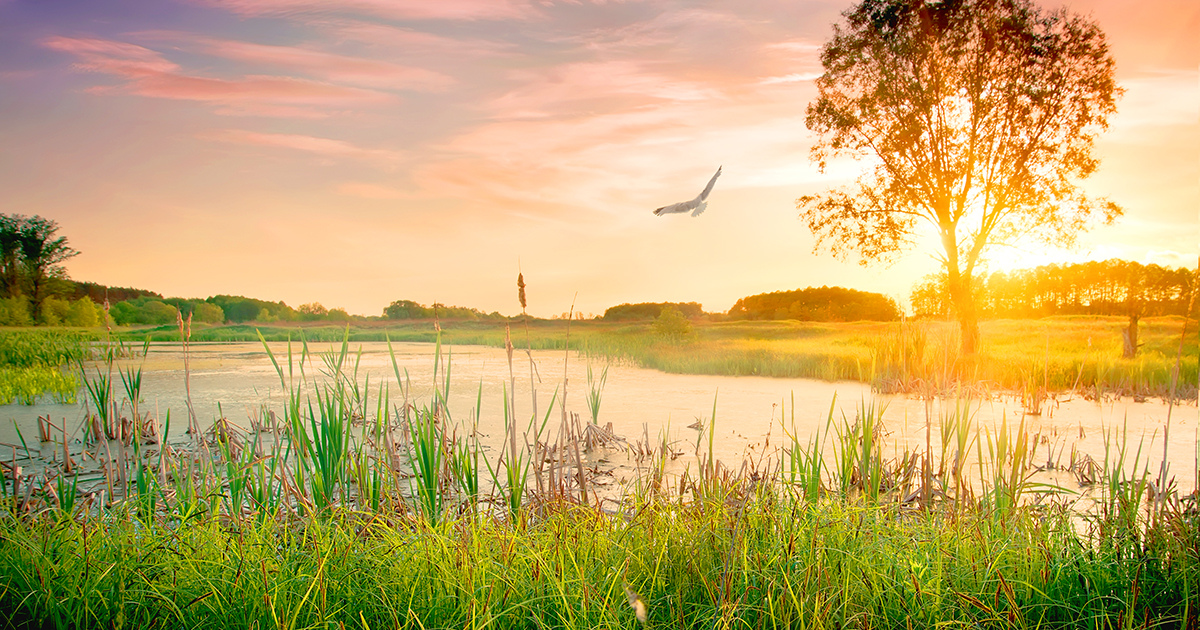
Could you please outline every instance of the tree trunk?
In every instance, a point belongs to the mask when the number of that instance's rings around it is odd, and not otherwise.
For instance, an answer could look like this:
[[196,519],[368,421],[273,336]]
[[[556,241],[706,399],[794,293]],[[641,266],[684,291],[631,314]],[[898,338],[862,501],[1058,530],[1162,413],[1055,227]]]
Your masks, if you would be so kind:
[[1139,317],[1136,313],[1129,316],[1129,323],[1127,328],[1122,331],[1124,345],[1123,358],[1133,358],[1136,356],[1138,347],[1138,329]]
[[971,281],[969,277],[965,277],[956,269],[952,267],[948,273],[948,280],[950,296],[960,326],[961,342],[961,351],[963,355],[974,355],[978,348],[979,337],[978,318],[975,301],[971,289]]

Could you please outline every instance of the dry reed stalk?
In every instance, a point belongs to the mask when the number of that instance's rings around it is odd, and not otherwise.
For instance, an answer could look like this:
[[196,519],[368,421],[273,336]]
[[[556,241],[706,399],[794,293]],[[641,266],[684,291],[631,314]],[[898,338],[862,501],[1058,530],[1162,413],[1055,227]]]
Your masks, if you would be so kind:
[[[574,315],[574,308],[578,293],[576,292],[569,309],[565,335],[563,390],[561,400],[561,420],[563,424],[568,426],[568,430],[570,434],[570,443],[573,447],[580,490],[580,499],[583,504],[587,505],[587,494],[586,481],[584,477],[584,469],[578,446],[578,436],[579,432],[569,425],[569,421],[566,404],[568,389],[568,372],[570,332],[570,325]],[[577,413],[574,418],[578,420]]]
[[63,438],[62,443],[64,460],[63,461],[63,474],[70,474],[74,471],[75,467],[74,463],[69,454],[68,437],[66,430],[66,424],[65,421],[62,430]]
[[199,438],[199,428],[190,392],[190,360],[189,351],[192,317],[191,312],[185,321],[177,310],[177,320],[180,331],[183,351],[186,404],[189,416],[188,428],[186,434]]
[[[513,346],[511,340],[510,327],[506,322],[505,329],[505,347],[510,375],[509,399],[505,401],[509,408],[509,425],[506,429],[509,437],[509,467],[517,467],[516,417],[515,404],[515,377],[513,369]],[[523,279],[518,278],[521,289],[521,299],[524,303]]]
[[576,462],[576,468],[580,490],[580,500],[584,505],[588,505],[586,471],[586,469],[582,461],[581,453],[579,447],[579,442],[583,432],[580,427],[580,418],[578,413],[572,413],[572,435],[571,443],[573,448]]

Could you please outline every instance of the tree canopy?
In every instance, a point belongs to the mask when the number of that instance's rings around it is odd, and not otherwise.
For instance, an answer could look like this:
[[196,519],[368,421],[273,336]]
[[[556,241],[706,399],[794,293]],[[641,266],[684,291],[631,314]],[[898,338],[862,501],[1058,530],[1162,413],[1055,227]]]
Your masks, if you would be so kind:
[[[1044,265],[1039,267],[976,276],[974,290],[980,315],[1012,318],[1060,315],[1153,316],[1186,314],[1194,280],[1193,272],[1185,267],[1172,268],[1117,259],[1081,263]],[[947,316],[953,312],[946,287],[945,272],[926,276],[912,289],[911,300],[916,316]]]
[[900,319],[900,310],[893,300],[881,294],[839,287],[808,287],[810,288],[759,294],[739,299],[729,311],[730,319],[768,320],[791,319],[809,321],[894,321]]
[[962,330],[963,351],[974,352],[979,334],[971,281],[989,246],[1033,240],[1067,245],[1094,220],[1111,221],[1123,211],[1105,199],[1089,199],[1077,184],[1097,170],[1093,141],[1106,126],[1120,92],[1113,79],[1114,65],[1104,34],[1094,22],[1063,10],[1044,12],[1027,0],[865,0],[848,11],[821,53],[824,74],[816,81],[820,96],[807,107],[807,127],[821,135],[811,154],[823,171],[834,158],[853,158],[867,165],[865,173],[850,187],[802,197],[796,201],[802,217],[817,237],[817,246],[842,257],[858,253],[861,262],[886,261],[912,245],[921,226],[933,227],[941,243],[940,257]]
[[664,302],[662,303],[642,303],[632,304],[626,303],[611,307],[606,310],[602,317],[606,321],[626,321],[655,319],[659,318],[664,310],[669,307],[675,308],[683,318],[692,319],[703,317],[704,313],[701,304],[696,302],[680,303]]

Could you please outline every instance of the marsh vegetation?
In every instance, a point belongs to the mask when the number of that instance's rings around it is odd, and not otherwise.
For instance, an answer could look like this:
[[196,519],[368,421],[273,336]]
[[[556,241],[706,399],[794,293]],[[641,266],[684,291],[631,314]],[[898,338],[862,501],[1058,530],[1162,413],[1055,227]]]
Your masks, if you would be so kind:
[[[772,420],[784,438],[735,458],[718,456],[713,440],[723,424],[718,394],[687,445],[651,435],[620,435],[604,425],[605,374],[582,383],[551,378],[517,389],[530,357],[508,344],[507,379],[499,400],[485,400],[482,386],[456,378],[453,354],[436,335],[419,385],[390,351],[390,371],[369,375],[345,328],[340,341],[320,352],[300,342],[260,345],[281,393],[237,419],[197,420],[191,403],[162,415],[145,403],[141,357],[102,352],[84,371],[89,412],[79,427],[48,421],[5,461],[0,540],[0,599],[6,623],[20,627],[531,627],[822,627],[963,624],[987,627],[1063,627],[1174,626],[1196,623],[1200,525],[1190,472],[1151,465],[1144,438],[1109,426],[1100,452],[1060,462],[1074,484],[1047,484],[1035,478],[1044,444],[1022,419],[989,426],[976,421],[966,393],[928,420],[923,445],[890,444],[881,404],[864,401],[846,415],[829,410],[816,432],[796,431],[795,415],[813,413],[784,401]],[[481,436],[481,409],[503,417],[502,435]]]

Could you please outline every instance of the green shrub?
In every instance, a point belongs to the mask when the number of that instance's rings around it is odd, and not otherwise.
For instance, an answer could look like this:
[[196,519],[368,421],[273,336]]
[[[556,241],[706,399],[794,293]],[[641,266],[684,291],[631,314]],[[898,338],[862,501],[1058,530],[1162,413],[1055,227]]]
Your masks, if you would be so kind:
[[71,303],[63,323],[69,326],[90,327],[99,326],[103,320],[103,310],[93,302],[89,297],[85,296]]
[[670,305],[663,308],[660,314],[653,324],[653,329],[656,334],[673,342],[678,342],[692,335],[692,325],[676,307]]
[[205,302],[196,303],[193,313],[194,320],[200,322],[218,324],[223,323],[225,319],[225,315],[223,309],[218,305]]
[[28,302],[22,295],[15,297],[0,299],[0,325],[9,326],[27,326],[32,324],[32,320],[30,316]]

